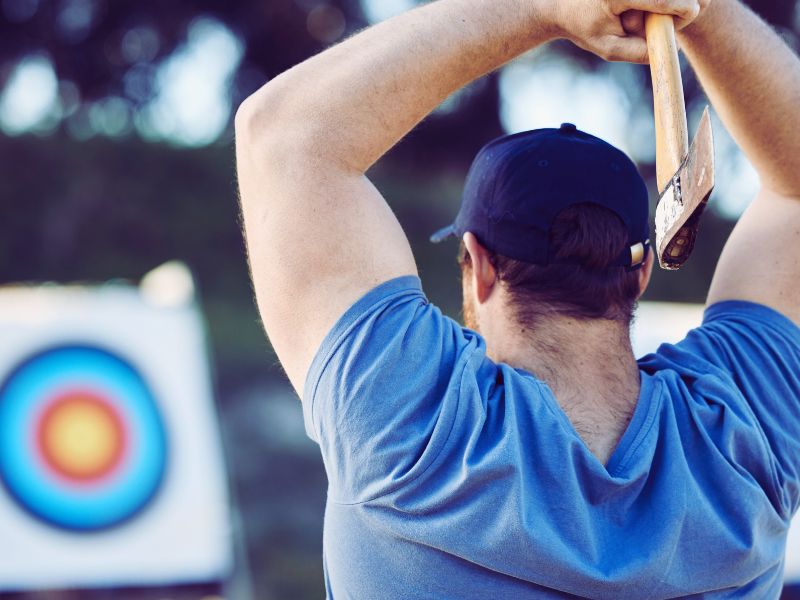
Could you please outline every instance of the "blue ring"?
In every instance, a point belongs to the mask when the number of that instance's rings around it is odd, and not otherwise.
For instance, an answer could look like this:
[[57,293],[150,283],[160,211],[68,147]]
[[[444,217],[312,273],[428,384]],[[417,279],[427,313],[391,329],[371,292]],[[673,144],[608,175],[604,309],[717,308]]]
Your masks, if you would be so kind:
[[[165,429],[152,392],[142,376],[130,363],[110,351],[91,346],[69,345],[49,349],[25,359],[13,370],[0,387],[0,479],[19,505],[34,516],[52,525],[72,531],[95,531],[115,526],[133,517],[152,501],[163,481],[167,465],[167,441]],[[62,389],[90,389],[108,399],[120,415],[127,434],[126,453],[122,462],[110,478],[90,485],[72,487],[55,477],[37,458],[35,423],[38,412]]]

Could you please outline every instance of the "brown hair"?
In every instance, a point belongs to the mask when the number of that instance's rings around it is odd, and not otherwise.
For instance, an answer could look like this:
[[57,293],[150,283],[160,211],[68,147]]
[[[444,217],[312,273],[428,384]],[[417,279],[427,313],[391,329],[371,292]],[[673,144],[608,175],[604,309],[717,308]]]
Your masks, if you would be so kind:
[[[540,266],[489,252],[489,257],[497,272],[499,281],[505,286],[510,296],[515,318],[523,326],[532,327],[542,318],[556,314],[577,319],[608,319],[630,324],[639,292],[639,271],[629,271],[623,266],[607,266],[620,255],[628,244],[626,227],[618,216],[604,207],[588,203],[570,206],[559,213],[553,223],[550,233],[550,243],[557,259],[575,261],[577,264],[555,264]],[[459,260],[462,271],[470,267],[470,258],[462,242]]]

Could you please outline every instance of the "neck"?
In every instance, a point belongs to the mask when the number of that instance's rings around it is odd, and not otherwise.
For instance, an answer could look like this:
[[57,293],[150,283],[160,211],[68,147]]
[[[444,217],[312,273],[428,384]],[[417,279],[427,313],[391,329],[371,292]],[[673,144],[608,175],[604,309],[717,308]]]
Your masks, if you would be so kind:
[[547,383],[556,395],[584,387],[587,380],[604,383],[603,387],[617,387],[619,382],[630,380],[635,381],[637,390],[639,377],[637,364],[632,351],[628,327],[621,323],[605,320],[578,320],[567,318],[555,318],[546,323],[538,324],[535,329],[528,329],[513,325],[497,337],[490,346],[490,354],[493,359],[530,372]]
[[638,400],[640,386],[639,371],[631,346],[628,328],[625,324],[606,320],[582,320],[558,317],[529,329],[511,325],[504,332],[497,331],[488,342],[490,358],[529,372],[545,382],[585,443],[600,460],[605,463],[625,430]]

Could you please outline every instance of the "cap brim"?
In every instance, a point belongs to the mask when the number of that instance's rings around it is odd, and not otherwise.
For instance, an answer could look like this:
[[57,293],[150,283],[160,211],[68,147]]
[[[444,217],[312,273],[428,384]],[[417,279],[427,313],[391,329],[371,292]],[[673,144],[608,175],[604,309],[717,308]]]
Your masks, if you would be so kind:
[[455,225],[451,224],[451,225],[441,229],[433,234],[430,238],[431,243],[439,243],[443,241],[452,236],[456,236]]

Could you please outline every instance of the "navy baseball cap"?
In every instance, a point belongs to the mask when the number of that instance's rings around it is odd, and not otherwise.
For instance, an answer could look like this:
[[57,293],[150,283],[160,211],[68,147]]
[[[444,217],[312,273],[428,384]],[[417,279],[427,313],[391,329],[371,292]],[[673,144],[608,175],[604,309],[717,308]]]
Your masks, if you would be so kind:
[[628,232],[628,246],[610,266],[615,265],[637,268],[644,262],[649,248],[649,205],[646,185],[633,162],[621,151],[603,140],[579,130],[573,124],[565,123],[559,128],[538,129],[498,138],[482,148],[473,162],[467,177],[460,210],[453,224],[435,233],[430,240],[437,243],[451,236],[461,237],[467,231],[472,232],[488,250],[510,258],[539,265],[569,262],[557,260],[555,250],[550,247],[550,227],[560,211],[574,204],[593,203],[613,211],[624,223]]

